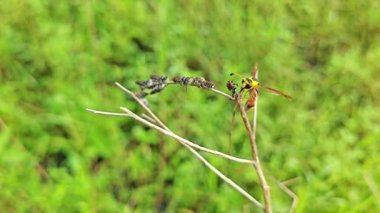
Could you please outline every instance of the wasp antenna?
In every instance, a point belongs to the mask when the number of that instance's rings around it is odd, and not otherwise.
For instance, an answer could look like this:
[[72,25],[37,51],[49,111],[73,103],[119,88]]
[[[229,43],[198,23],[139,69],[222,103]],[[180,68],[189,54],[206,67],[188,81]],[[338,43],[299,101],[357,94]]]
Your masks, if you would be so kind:
[[243,76],[237,73],[230,73],[230,76],[238,76],[242,78],[245,78]]

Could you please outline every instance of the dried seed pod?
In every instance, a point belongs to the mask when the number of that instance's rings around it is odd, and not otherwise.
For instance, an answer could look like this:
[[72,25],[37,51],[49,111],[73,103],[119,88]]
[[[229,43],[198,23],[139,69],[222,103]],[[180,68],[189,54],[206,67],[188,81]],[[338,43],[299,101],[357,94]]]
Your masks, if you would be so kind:
[[163,90],[166,86],[166,84],[158,84],[156,85],[152,88],[152,89],[150,93],[151,94],[157,93]]
[[213,82],[205,80],[205,81],[202,82],[202,88],[205,88],[209,89],[214,88],[215,84]]
[[188,77],[179,76],[175,77],[171,80],[176,84],[178,84],[186,86],[195,86],[199,88],[209,89],[214,87],[214,83],[210,81],[205,80],[205,78],[201,77]]
[[150,79],[143,81],[136,81],[136,84],[138,84],[141,90],[146,89],[148,89],[153,86],[153,81]]
[[[166,87],[169,82],[169,78],[167,76],[163,76],[151,75],[149,79],[144,81],[136,81],[136,85],[137,83],[142,91],[143,92],[138,93],[138,96],[139,94],[141,98],[147,96],[148,94],[152,94],[157,93],[161,91]],[[142,90],[150,90],[150,92],[149,93]]]
[[150,78],[150,79],[143,81],[136,81],[136,84],[138,84],[141,90],[148,89],[152,89],[158,85],[165,85],[169,83],[169,80],[167,76],[162,76],[152,75]]
[[193,80],[189,83],[191,86],[195,86],[199,88],[203,88],[203,83],[205,80],[204,78],[200,77],[195,77],[191,79]]
[[153,84],[166,84],[168,83],[168,79],[170,79],[166,76],[163,76],[151,75],[150,79],[155,83]]

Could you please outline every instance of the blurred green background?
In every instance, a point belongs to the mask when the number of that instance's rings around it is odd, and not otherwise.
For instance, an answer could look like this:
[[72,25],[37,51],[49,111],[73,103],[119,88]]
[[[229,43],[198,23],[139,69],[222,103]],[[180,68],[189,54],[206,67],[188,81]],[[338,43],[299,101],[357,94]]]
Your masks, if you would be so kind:
[[[138,113],[143,112],[113,84],[116,80],[133,90],[137,90],[136,80],[148,79],[151,74],[174,76],[203,76],[215,82],[217,88],[226,91],[225,84],[231,71],[249,75],[254,63],[259,62],[261,81],[294,96],[292,101],[263,92],[260,93],[257,140],[262,163],[272,190],[273,212],[287,212],[292,201],[278,186],[278,182],[295,178],[290,187],[299,197],[297,212],[380,212],[380,115],[378,111],[380,103],[380,1],[299,1],[295,0],[270,2],[262,0],[156,1],[109,0],[105,1],[77,0],[70,1],[2,0],[0,6],[0,209],[5,212],[242,212],[259,212],[256,208],[207,169],[185,149],[173,140],[141,125],[129,118],[99,116],[85,111],[86,107],[118,112],[120,106],[126,106]],[[224,152],[228,151],[228,141],[233,104],[224,98],[192,87],[169,86],[164,92],[149,97],[150,106],[173,131],[204,146]],[[256,175],[250,166],[227,161],[218,157],[202,154],[210,161],[257,198],[262,199]],[[249,142],[241,119],[237,116],[233,139],[233,155],[250,158]]]

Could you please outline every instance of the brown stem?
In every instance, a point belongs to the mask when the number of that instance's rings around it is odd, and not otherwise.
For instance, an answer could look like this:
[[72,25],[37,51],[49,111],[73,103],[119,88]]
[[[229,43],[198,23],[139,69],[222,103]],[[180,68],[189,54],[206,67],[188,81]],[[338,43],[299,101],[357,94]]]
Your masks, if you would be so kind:
[[[242,118],[248,133],[249,133],[249,138],[250,142],[253,161],[257,162],[253,165],[258,176],[261,188],[262,188],[264,197],[264,212],[269,213],[273,212],[272,211],[270,201],[270,189],[269,185],[268,185],[260,163],[257,146],[255,141],[256,137],[255,132],[253,132],[248,118],[246,112],[245,108],[241,101],[241,93],[239,93],[237,98],[236,101],[238,105]],[[256,120],[256,116],[255,115],[254,120]]]

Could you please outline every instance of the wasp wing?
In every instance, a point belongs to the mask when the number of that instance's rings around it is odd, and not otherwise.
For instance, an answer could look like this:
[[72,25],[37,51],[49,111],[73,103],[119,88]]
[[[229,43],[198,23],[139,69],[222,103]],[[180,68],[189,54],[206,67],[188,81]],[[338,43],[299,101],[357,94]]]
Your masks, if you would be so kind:
[[261,85],[261,87],[267,90],[272,93],[277,94],[289,99],[292,99],[292,97],[280,91],[273,88],[269,87],[265,85]]

